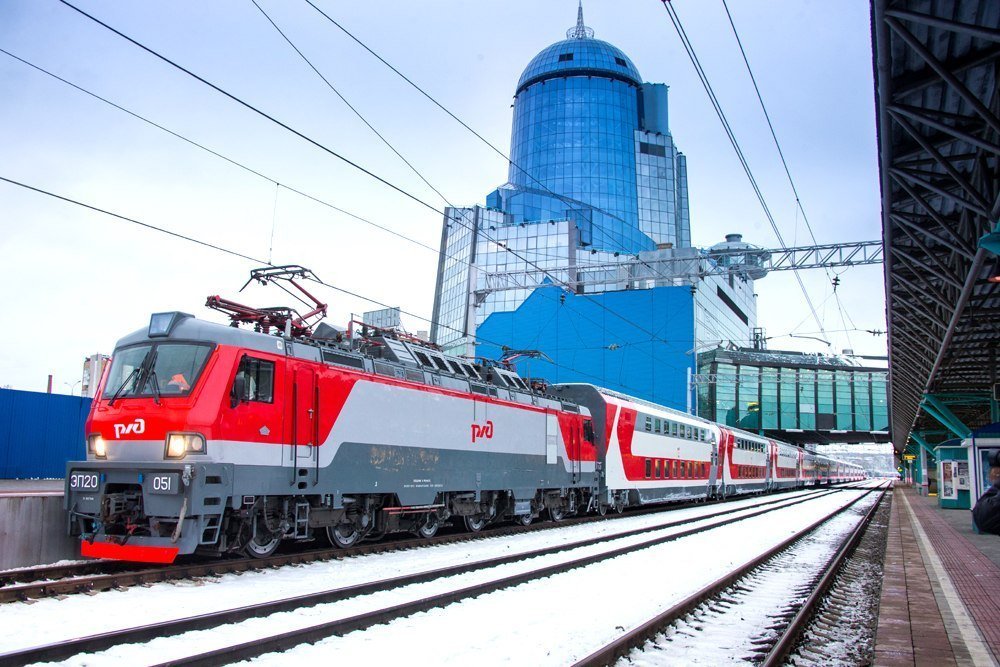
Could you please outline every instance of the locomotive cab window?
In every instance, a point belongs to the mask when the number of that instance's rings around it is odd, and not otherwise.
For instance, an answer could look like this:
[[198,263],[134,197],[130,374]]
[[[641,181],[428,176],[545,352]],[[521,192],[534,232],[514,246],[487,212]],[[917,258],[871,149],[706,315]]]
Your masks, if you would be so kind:
[[245,401],[271,403],[273,402],[274,377],[274,363],[266,360],[245,356],[241,360],[233,385],[231,396],[236,403]]
[[172,343],[141,344],[117,350],[114,354],[103,396],[109,398],[153,397],[158,401],[161,396],[174,397],[188,395],[197,382],[212,349],[212,345],[200,343]]

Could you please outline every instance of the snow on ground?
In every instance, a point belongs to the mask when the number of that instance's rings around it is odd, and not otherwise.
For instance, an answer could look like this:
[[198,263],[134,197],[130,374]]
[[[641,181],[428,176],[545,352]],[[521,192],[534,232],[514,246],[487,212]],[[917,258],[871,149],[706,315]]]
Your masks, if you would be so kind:
[[[471,665],[563,665],[574,662],[655,615],[858,495],[858,492],[844,492],[799,505],[777,514],[768,514],[652,548],[645,549],[576,570],[398,620],[394,622],[252,661],[259,665],[318,664],[335,654],[338,660],[351,664],[392,665],[405,663]],[[428,638],[446,637],[444,642]]]
[[84,564],[94,561],[82,560],[70,560],[61,560],[50,563],[18,567],[0,570],[0,575],[4,574],[27,571],[35,569],[39,567],[51,567]]
[[[848,491],[810,501],[788,509],[656,547],[649,548],[594,565],[369,629],[260,659],[263,664],[313,663],[328,662],[331,654],[344,661],[371,664],[425,663],[456,664],[562,664],[583,656],[631,626],[643,622],[663,608],[860,494]],[[651,537],[610,539],[605,544],[397,589],[194,633],[157,639],[144,645],[120,646],[102,653],[74,658],[68,664],[87,665],[135,664],[170,659],[349,616],[499,578]],[[686,529],[689,525],[660,531],[663,535]]]
[[725,510],[753,506],[776,499],[795,500],[808,492],[799,491],[775,496],[739,500],[721,505],[706,505],[577,526],[569,526],[519,535],[490,538],[456,544],[433,546],[414,550],[364,556],[206,579],[159,583],[148,587],[131,587],[121,591],[107,591],[92,595],[73,595],[64,599],[46,598],[32,604],[14,603],[0,605],[0,653],[113,630],[216,611],[341,587],[409,573],[426,571],[466,561],[470,562],[515,553],[648,527]]

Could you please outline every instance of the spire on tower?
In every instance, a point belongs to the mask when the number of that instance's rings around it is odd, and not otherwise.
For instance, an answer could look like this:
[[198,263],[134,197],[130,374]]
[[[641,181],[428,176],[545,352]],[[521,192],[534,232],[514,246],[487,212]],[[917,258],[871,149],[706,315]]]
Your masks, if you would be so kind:
[[586,38],[594,38],[594,29],[585,26],[583,16],[582,0],[580,0],[578,8],[577,21],[576,26],[569,29],[566,34],[567,38],[575,38],[579,39]]

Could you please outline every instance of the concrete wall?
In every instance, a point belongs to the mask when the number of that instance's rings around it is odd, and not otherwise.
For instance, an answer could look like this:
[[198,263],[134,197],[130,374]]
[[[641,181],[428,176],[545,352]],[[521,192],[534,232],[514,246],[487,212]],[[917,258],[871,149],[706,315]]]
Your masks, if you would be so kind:
[[62,495],[0,495],[0,569],[30,566],[55,562],[60,560],[80,558],[78,540],[67,535],[67,524]]

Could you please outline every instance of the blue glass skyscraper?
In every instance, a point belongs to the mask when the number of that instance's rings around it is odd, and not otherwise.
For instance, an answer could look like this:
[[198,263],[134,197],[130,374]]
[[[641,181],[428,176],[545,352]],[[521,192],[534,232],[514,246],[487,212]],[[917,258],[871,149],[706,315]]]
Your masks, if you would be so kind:
[[608,43],[594,38],[592,30],[584,25],[581,7],[576,26],[567,32],[567,38],[544,49],[527,65],[516,86],[508,182],[488,198],[488,204],[509,213],[515,222],[534,222],[555,219],[573,219],[580,231],[580,244],[609,251],[635,253],[668,242],[680,248],[690,244],[686,203],[686,163],[673,145],[667,125],[667,86],[660,84],[643,84],[637,68],[623,51]]
[[[751,289],[731,281],[703,292],[714,301],[710,308],[700,306],[691,282],[662,278],[678,261],[699,264],[701,252],[691,247],[685,157],[676,148],[668,126],[668,86],[643,82],[637,67],[621,49],[594,37],[594,31],[583,24],[582,6],[566,38],[545,48],[528,63],[515,87],[508,181],[486,196],[486,205],[445,210],[431,338],[455,353],[495,355],[498,351],[483,341],[491,331],[495,340],[512,347],[540,347],[555,360],[571,335],[575,349],[566,362],[544,370],[550,379],[600,381],[612,387],[627,373],[641,388],[618,384],[621,390],[677,405],[684,397],[683,377],[694,358],[684,354],[694,346],[696,323],[720,338],[746,340],[756,315]],[[717,288],[733,306],[718,308]],[[566,376],[568,366],[582,370],[579,377]],[[609,361],[605,353],[628,349]],[[611,308],[624,317],[606,316]]]

